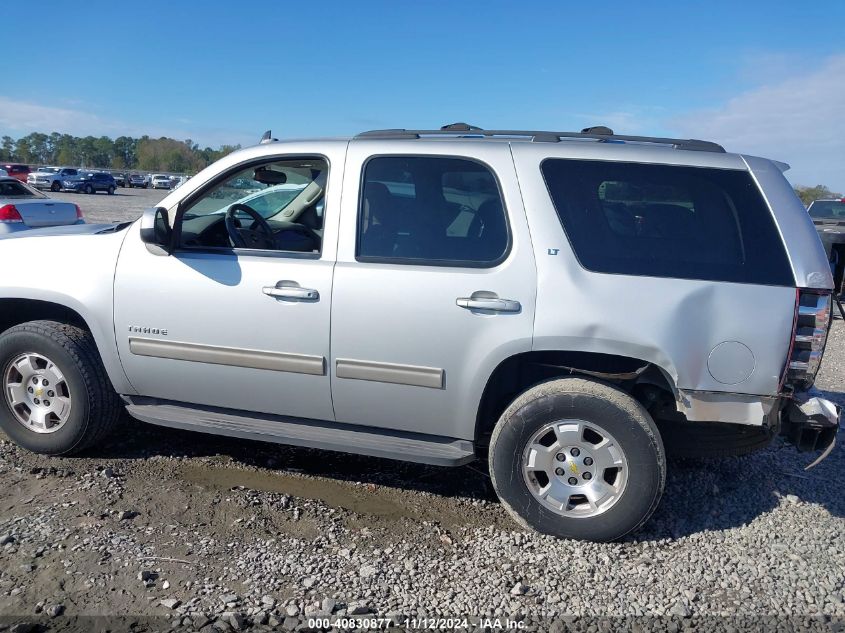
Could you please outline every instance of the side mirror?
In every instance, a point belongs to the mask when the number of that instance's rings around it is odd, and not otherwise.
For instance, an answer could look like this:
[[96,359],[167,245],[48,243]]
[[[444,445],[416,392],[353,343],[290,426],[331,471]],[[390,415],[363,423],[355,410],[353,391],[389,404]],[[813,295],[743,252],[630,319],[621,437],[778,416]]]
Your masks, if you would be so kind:
[[159,255],[169,255],[172,251],[172,229],[169,224],[167,217],[167,210],[161,207],[153,207],[144,212],[141,219],[140,230],[140,237],[142,242],[146,244],[149,251],[154,254]]

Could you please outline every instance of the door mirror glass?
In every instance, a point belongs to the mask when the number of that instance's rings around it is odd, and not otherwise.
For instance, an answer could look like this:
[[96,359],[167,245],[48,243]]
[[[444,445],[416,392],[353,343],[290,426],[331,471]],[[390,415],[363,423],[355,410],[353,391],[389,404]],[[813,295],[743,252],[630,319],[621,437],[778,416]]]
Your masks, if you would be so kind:
[[140,236],[142,241],[150,247],[154,247],[157,250],[150,250],[158,254],[169,254],[172,249],[172,229],[168,221],[166,208],[158,207],[153,207],[145,211],[141,219]]

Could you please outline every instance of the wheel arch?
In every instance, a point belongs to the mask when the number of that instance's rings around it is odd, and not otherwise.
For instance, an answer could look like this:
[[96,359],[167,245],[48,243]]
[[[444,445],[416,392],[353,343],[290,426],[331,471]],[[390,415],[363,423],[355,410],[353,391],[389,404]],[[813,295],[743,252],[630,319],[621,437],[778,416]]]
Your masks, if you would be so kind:
[[616,385],[632,395],[651,412],[657,408],[667,408],[674,412],[678,393],[677,387],[669,371],[655,363],[637,358],[604,353],[568,350],[535,350],[512,355],[500,362],[488,378],[478,407],[475,428],[475,441],[477,446],[485,451],[489,436],[499,418],[511,402],[527,389],[548,380],[572,376],[591,378]]
[[110,323],[107,330],[79,305],[74,305],[74,301],[70,296],[58,301],[54,298],[4,297],[0,299],[0,334],[10,328],[30,321],[41,320],[53,320],[72,324],[84,329],[91,333],[105,368],[114,387],[120,393],[135,393],[130,385],[117,356],[113,330]]

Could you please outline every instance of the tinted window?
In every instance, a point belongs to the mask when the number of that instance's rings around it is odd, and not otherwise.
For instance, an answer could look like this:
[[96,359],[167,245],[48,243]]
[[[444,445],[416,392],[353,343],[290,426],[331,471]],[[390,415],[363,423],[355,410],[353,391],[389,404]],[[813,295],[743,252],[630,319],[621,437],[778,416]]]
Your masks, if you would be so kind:
[[810,204],[809,211],[811,217],[818,218],[833,218],[840,219],[845,218],[845,201],[829,200],[817,201]]
[[578,259],[585,268],[598,272],[777,285],[793,285],[794,281],[782,242],[770,213],[759,191],[748,173],[743,171],[634,163],[548,159],[542,164],[542,172],[561,221]]
[[498,261],[505,255],[509,243],[506,217],[496,178],[488,168],[471,160],[437,157],[379,157],[369,160],[365,167],[358,233],[358,258],[362,260],[394,260],[423,264],[487,265]]
[[5,198],[46,198],[46,196],[24,184],[14,180],[2,180],[0,183],[0,199]]

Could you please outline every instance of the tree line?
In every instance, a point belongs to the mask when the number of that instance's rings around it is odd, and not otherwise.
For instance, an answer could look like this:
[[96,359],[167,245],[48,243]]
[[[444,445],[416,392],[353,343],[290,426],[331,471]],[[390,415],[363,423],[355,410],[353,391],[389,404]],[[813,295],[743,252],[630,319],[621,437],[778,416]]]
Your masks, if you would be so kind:
[[816,199],[831,199],[842,198],[844,194],[831,191],[827,186],[821,185],[817,185],[813,187],[805,186],[799,186],[795,187],[795,191],[806,207]]
[[48,134],[34,132],[17,139],[7,136],[0,137],[0,162],[15,162],[36,165],[79,166],[89,168],[112,169],[130,169],[185,173],[194,173],[236,149],[240,149],[240,145],[222,145],[219,149],[202,148],[190,139],[182,141],[165,137],[155,139],[145,135],[139,138],[122,136],[112,139],[106,136],[96,137],[92,136],[80,137],[55,132]]

